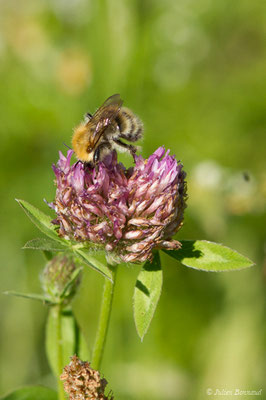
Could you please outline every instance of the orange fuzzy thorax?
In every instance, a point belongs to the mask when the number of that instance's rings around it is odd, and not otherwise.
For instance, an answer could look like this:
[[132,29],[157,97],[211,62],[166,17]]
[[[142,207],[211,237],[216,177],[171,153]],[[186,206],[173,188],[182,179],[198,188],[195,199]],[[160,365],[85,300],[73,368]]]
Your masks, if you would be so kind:
[[81,161],[84,162],[91,162],[93,157],[93,154],[88,152],[87,150],[90,144],[90,137],[88,129],[86,125],[87,124],[81,123],[76,129],[75,127],[74,133],[72,139],[72,146],[77,158]]

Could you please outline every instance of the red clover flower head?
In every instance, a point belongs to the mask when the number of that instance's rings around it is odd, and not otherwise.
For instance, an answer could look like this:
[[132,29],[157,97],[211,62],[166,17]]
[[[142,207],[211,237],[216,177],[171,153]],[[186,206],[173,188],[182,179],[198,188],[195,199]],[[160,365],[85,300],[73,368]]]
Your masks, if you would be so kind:
[[148,159],[144,159],[140,156],[135,156],[135,166],[127,169],[122,164],[117,162],[116,151],[110,154],[94,168],[80,162],[70,165],[73,150],[69,150],[65,158],[61,152],[57,166],[53,166],[56,177],[57,188],[55,201],[49,205],[55,210],[57,217],[53,222],[59,225],[59,234],[68,239],[84,242],[89,241],[101,246],[108,252],[125,262],[142,262],[152,259],[152,250],[157,248],[176,249],[180,248],[180,243],[171,238],[179,230],[182,225],[184,210],[186,206],[186,189],[185,174],[180,163],[161,146]]

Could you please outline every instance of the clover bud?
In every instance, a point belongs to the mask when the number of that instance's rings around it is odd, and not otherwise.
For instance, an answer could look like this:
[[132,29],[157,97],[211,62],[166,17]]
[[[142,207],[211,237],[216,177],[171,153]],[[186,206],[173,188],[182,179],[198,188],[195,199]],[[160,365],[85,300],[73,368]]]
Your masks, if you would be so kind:
[[42,274],[41,279],[44,291],[47,297],[54,303],[62,302],[66,305],[74,295],[78,286],[80,282],[78,270],[71,256],[60,253],[47,263]]

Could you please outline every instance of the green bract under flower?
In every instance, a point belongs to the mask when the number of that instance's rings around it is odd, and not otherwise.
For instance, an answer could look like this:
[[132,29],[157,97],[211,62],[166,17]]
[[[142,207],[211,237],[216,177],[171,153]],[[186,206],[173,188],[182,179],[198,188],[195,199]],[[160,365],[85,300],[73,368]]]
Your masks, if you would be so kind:
[[71,165],[69,164],[74,151],[69,150],[66,158],[61,153],[57,166],[53,167],[56,177],[57,188],[55,201],[50,206],[55,210],[57,217],[53,222],[59,225],[59,234],[68,239],[84,242],[89,241],[102,246],[109,253],[115,254],[122,262],[142,262],[152,259],[152,249],[179,249],[180,243],[171,238],[182,226],[184,210],[186,206],[186,191],[185,174],[180,163],[161,146],[146,160],[139,156],[135,156],[135,166],[127,170],[121,163],[117,163],[117,157],[115,151],[95,168],[90,167],[80,162]]

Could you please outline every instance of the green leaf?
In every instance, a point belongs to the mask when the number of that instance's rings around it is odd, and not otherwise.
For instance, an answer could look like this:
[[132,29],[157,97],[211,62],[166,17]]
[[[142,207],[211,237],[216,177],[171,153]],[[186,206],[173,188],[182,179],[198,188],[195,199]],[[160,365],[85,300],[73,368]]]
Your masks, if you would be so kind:
[[203,240],[182,240],[182,248],[178,250],[170,250],[172,251],[162,250],[166,253],[177,260],[185,266],[204,271],[210,271],[217,272],[234,270],[238,270],[250,267],[255,264],[250,260],[236,251],[220,244]]
[[112,281],[112,273],[108,267],[100,261],[87,252],[79,249],[74,250],[74,251],[81,263],[84,264],[84,263],[95,270],[103,275],[111,281]]
[[40,294],[24,293],[13,291],[6,291],[2,294],[13,296],[20,297],[28,299],[40,301],[44,303],[44,304],[48,304],[50,305],[55,304],[49,300],[49,299],[44,296]]
[[159,252],[155,252],[152,263],[146,262],[142,268],[138,276],[135,287],[133,299],[134,317],[136,327],[138,334],[142,340],[148,329],[155,312],[162,288],[163,278],[161,267]]
[[[75,318],[71,310],[66,311],[62,311],[60,314],[61,324],[61,330],[63,349],[63,358],[62,362],[63,366],[67,365],[70,361],[70,357],[76,354],[84,360],[87,360],[89,356],[88,347],[82,333],[79,329]],[[51,369],[56,377],[58,373],[57,346],[58,324],[57,316],[58,316],[57,312],[56,307],[50,308],[46,325],[46,344],[45,342],[47,356]]]
[[46,260],[48,261],[52,260],[53,256],[54,256],[52,252],[50,251],[43,250],[43,253]]
[[74,353],[78,355],[81,360],[91,360],[92,356],[90,351],[86,340],[84,335],[81,330],[79,333],[79,337],[78,350]]
[[57,392],[49,388],[41,386],[28,386],[30,387],[26,387],[18,389],[8,394],[3,397],[1,397],[1,400],[57,400]]
[[61,251],[66,249],[67,245],[62,239],[62,243],[58,243],[60,242],[51,239],[45,238],[37,238],[29,241],[23,246],[23,249],[33,249],[47,251]]
[[46,235],[51,238],[57,241],[62,243],[62,239],[58,235],[56,231],[56,227],[51,222],[51,217],[45,214],[29,203],[23,200],[16,199],[16,200],[28,216],[37,227],[39,229]]

